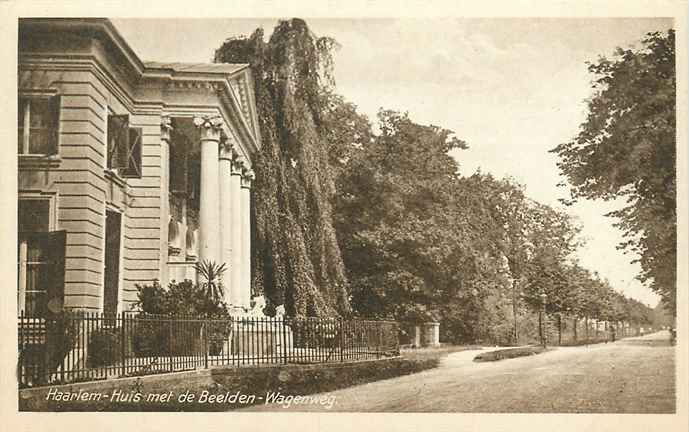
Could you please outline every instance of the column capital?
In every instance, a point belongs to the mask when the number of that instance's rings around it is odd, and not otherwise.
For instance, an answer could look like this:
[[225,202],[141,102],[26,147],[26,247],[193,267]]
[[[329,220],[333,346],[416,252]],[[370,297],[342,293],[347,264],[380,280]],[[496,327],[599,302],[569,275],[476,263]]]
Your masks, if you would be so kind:
[[220,141],[221,134],[224,130],[224,123],[222,117],[215,115],[207,115],[205,116],[195,116],[193,120],[194,125],[201,130],[201,140],[211,140]]
[[252,183],[255,178],[255,174],[253,170],[251,169],[244,169],[242,177],[241,186],[244,188],[250,189],[252,185]]
[[243,156],[236,153],[233,153],[232,168],[232,174],[239,175],[243,175],[243,172],[246,168],[246,160]]
[[169,141],[171,132],[173,130],[172,123],[172,118],[166,114],[161,114],[161,140]]
[[231,131],[223,129],[221,134],[220,145],[220,159],[226,159],[232,161],[239,156],[238,145]]

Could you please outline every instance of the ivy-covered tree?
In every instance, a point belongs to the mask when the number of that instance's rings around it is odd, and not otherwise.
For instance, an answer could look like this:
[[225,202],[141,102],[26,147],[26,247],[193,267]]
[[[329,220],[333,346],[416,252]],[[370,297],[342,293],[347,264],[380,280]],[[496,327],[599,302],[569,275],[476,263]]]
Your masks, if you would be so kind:
[[588,102],[588,117],[580,127],[580,132],[572,141],[558,145],[553,151],[560,157],[558,166],[569,181],[572,198],[602,199],[607,200],[622,198],[626,200],[626,206],[608,215],[618,219],[617,225],[623,232],[626,239],[619,247],[637,255],[642,271],[638,277],[660,295],[667,306],[674,314],[676,291],[676,167],[675,119],[676,97],[675,60],[675,32],[671,29],[666,33],[651,33],[643,40],[641,49],[617,49],[613,59],[601,58],[595,63],[589,64],[589,71],[594,74],[593,95]]
[[262,146],[255,162],[254,200],[256,233],[252,260],[256,271],[253,286],[254,292],[262,292],[267,297],[269,309],[284,304],[288,315],[307,316],[336,316],[349,313],[348,284],[332,221],[331,198],[335,192],[326,133],[322,127],[323,114],[328,107],[328,93],[332,83],[332,50],[335,46],[334,40],[315,36],[302,19],[280,21],[267,43],[260,28],[249,38],[228,39],[215,53],[215,62],[250,63],[254,77],[258,115],[262,138]]

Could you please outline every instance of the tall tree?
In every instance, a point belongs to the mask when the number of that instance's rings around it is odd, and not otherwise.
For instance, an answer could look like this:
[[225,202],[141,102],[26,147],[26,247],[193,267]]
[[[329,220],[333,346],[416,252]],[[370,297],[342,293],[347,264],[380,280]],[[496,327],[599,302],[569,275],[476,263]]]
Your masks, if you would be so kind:
[[264,41],[263,32],[260,28],[248,39],[229,39],[216,51],[215,62],[250,63],[256,83],[255,88],[258,114],[262,137],[262,147],[255,163],[254,201],[256,234],[253,261],[255,269],[254,290],[265,294],[271,308],[284,304],[288,315],[307,316],[335,316],[349,313],[348,284],[332,221],[331,197],[335,192],[325,133],[321,126],[328,101],[327,93],[333,84],[331,51],[336,46],[333,39],[316,37],[302,20],[292,19],[278,24],[268,42]]
[[670,310],[675,311],[676,283],[676,195],[675,164],[676,154],[675,131],[676,84],[675,75],[675,32],[670,30],[666,33],[650,33],[643,39],[641,48],[625,50],[618,48],[613,59],[601,58],[595,63],[589,65],[589,71],[597,76],[593,82],[593,95],[588,102],[588,117],[580,127],[580,132],[572,141],[561,144],[552,150],[561,158],[558,165],[569,181],[573,200],[580,198],[612,200],[620,197],[626,200],[626,206],[607,215],[617,218],[616,226],[622,230],[626,239],[619,247],[637,255],[641,268],[640,280],[647,283],[663,300]]
[[383,111],[379,114],[380,134],[368,144],[355,147],[341,176],[336,202],[336,225],[348,273],[352,281],[352,299],[355,309],[362,315],[408,319],[437,311],[437,299],[447,282],[447,274],[455,267],[445,266],[455,249],[448,239],[457,237],[450,229],[450,222],[454,216],[447,208],[451,184],[456,178],[457,163],[447,154],[451,149],[465,147],[464,143],[451,135],[450,131],[432,126],[422,126],[411,121],[406,115],[390,111]]

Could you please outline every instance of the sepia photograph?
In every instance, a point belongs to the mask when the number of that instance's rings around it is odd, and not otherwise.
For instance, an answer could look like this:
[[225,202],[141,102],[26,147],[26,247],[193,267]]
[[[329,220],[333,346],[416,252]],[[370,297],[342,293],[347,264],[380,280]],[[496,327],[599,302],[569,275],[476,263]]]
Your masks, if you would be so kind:
[[6,109],[18,119],[2,137],[18,140],[7,216],[18,255],[4,258],[16,272],[16,315],[6,341],[17,340],[15,401],[18,412],[204,412],[251,413],[258,419],[277,413],[651,414],[673,418],[681,411],[686,357],[686,271],[686,228],[686,122],[677,107],[686,105],[686,41],[684,16],[516,16],[354,17],[297,15],[186,17],[130,16],[22,15],[13,20],[16,54],[16,98],[5,97]]

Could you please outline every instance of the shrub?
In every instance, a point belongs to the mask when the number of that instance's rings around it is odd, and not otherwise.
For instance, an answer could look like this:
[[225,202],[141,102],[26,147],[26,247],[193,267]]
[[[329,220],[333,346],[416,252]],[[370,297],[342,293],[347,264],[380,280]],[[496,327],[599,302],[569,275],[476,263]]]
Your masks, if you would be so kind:
[[179,282],[171,282],[166,289],[155,282],[151,285],[137,285],[138,298],[133,307],[146,314],[174,316],[178,317],[187,316],[198,318],[204,316],[212,317],[229,318],[226,304],[206,289],[199,286],[190,280]]
[[136,357],[152,357],[169,354],[167,339],[168,340],[167,332],[163,332],[160,323],[155,321],[137,321],[132,329],[132,348]]
[[475,362],[497,361],[500,360],[533,355],[542,353],[549,350],[540,346],[530,346],[528,347],[511,348],[482,353],[474,357]]
[[89,338],[89,342],[87,363],[89,367],[94,367],[111,365],[122,359],[121,358],[122,341],[118,330],[114,329],[102,329],[92,332]]

